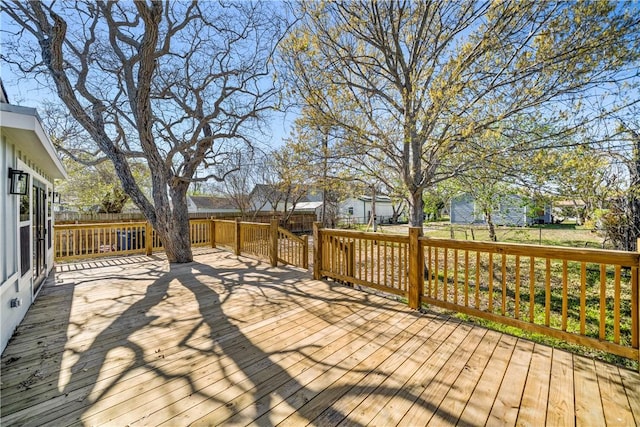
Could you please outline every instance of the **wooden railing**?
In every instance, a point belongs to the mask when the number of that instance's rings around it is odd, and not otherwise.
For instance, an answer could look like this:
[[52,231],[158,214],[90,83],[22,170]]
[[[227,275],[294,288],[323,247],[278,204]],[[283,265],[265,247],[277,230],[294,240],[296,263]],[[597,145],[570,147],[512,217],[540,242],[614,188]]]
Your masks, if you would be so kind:
[[639,361],[640,319],[638,272],[640,265],[640,253],[483,242],[475,242],[419,237],[419,228],[411,228],[409,235],[387,235],[316,228],[314,232],[314,278],[328,277],[406,297],[410,306],[416,309],[428,304],[600,350]]
[[237,222],[228,220],[217,220],[213,222],[214,226],[214,246],[221,246],[226,248],[239,254],[239,248],[236,252],[236,246],[235,242],[239,239],[236,233]]
[[308,236],[306,235],[299,237],[288,231],[278,227],[278,262],[298,266],[307,269],[308,267],[309,254],[308,249]]
[[54,245],[55,249],[54,256],[56,260],[68,260],[118,255],[127,255],[146,252],[146,236],[150,235],[146,222],[130,222],[128,223],[84,224],[64,225],[55,225],[54,230]]
[[[270,224],[208,219],[191,219],[190,224],[190,237],[192,247],[224,247],[238,255],[242,254],[268,260],[274,265],[280,262],[306,268],[308,267],[308,242],[279,227],[276,219]],[[162,250],[162,243],[156,233],[147,222],[128,222],[121,223],[56,225],[54,229],[55,261],[64,261],[111,256],[139,254],[150,254],[154,251]]]
[[250,255],[257,258],[270,260],[271,244],[270,246],[271,230],[271,224],[244,222],[240,222],[240,253]]
[[409,240],[407,236],[369,233],[344,230],[323,230],[319,235],[319,251],[321,258],[317,263],[320,270],[320,275],[345,282],[366,286],[401,296],[406,296],[408,289],[408,246]]

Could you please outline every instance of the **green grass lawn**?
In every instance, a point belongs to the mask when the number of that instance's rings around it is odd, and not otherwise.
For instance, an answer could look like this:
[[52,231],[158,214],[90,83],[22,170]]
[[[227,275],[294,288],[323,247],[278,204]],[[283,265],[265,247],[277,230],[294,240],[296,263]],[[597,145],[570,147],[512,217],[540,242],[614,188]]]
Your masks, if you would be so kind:
[[[600,248],[611,249],[611,247],[603,244],[603,238],[597,233],[589,229],[571,224],[546,224],[548,225],[525,227],[516,227],[496,226],[496,233],[499,242],[533,244],[583,248]],[[447,238],[453,238],[459,240],[466,240],[489,241],[489,234],[486,225],[453,225],[441,222],[433,222],[424,224],[424,235],[428,237]],[[384,225],[379,228],[384,233],[395,233],[406,234],[407,225]],[[360,230],[365,231],[364,225]],[[370,226],[368,231],[372,231]]]

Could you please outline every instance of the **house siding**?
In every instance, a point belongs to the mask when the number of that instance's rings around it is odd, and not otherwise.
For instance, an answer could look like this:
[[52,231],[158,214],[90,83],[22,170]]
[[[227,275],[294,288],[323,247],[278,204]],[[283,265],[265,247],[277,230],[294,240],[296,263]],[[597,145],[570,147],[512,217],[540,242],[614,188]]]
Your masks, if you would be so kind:
[[[33,268],[34,239],[32,213],[34,206],[33,188],[37,179],[39,188],[38,192],[44,214],[42,220],[44,243],[41,274],[46,278],[53,268],[54,246],[52,241],[53,211],[50,207],[50,196],[54,189],[53,179],[66,177],[62,165],[53,150],[53,146],[46,136],[34,109],[1,104],[0,127],[0,206],[0,284],[0,351],[4,351],[9,340],[17,327],[23,319],[41,287],[34,287]],[[8,168],[18,169],[29,173],[29,190],[30,209],[26,220],[21,222],[19,212],[21,196],[9,194]],[[28,245],[21,248],[20,235],[20,228],[28,232]],[[21,249],[25,249],[28,256],[21,260]],[[20,301],[12,307],[12,301]],[[26,269],[21,268],[24,260]]]
[[480,216],[480,219],[476,218],[475,209],[475,202],[471,196],[464,196],[462,197],[451,200],[450,217],[451,223],[458,224],[471,224],[485,221]]
[[[339,215],[344,218],[350,217],[354,223],[367,223],[370,218],[370,214],[372,207],[371,199],[353,198],[349,198],[339,204]],[[375,209],[377,218],[383,221],[393,216],[393,207],[391,202],[387,200],[376,200],[376,204]],[[349,208],[353,208],[353,214],[349,215]]]
[[[520,226],[531,225],[539,219],[530,215],[531,208],[521,196],[511,196],[503,197],[499,205],[492,214],[492,218],[495,225]],[[476,205],[474,198],[470,195],[463,195],[452,199],[450,205],[450,222],[453,224],[487,224],[484,215]],[[552,223],[551,208],[545,205],[544,214],[540,219],[545,223]]]

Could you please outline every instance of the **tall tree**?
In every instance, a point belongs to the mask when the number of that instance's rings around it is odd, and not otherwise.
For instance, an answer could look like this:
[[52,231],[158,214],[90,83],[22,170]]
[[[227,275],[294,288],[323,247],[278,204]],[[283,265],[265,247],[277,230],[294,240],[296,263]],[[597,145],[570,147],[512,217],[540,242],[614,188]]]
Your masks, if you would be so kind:
[[640,27],[640,15],[634,12],[635,6],[610,2],[523,2],[462,0],[441,2],[387,1],[301,2],[306,16],[284,45],[283,58],[292,96],[298,99],[310,121],[344,132],[345,151],[356,157],[382,157],[392,165],[408,193],[410,204],[410,225],[422,225],[424,190],[476,164],[474,153],[490,156],[483,147],[474,145],[474,137],[498,130],[504,120],[535,114],[537,121],[554,120],[578,108],[580,97],[601,86],[625,78],[625,68],[637,56]]
[[[280,9],[274,4],[262,2],[172,2],[150,1],[123,2],[86,0],[53,2],[2,2],[1,11],[12,21],[3,27],[5,38],[3,59],[27,74],[46,73],[61,100],[74,118],[86,131],[104,156],[112,162],[125,192],[141,210],[160,237],[170,262],[187,262],[193,260],[190,245],[186,192],[198,169],[210,171],[199,175],[198,180],[223,180],[236,163],[228,161],[239,145],[252,144],[252,131],[261,115],[270,108],[272,96],[277,93],[270,78],[270,57],[285,28]],[[153,189],[151,199],[144,194],[131,171],[131,162],[142,160],[149,165]],[[232,164],[231,169],[205,168]]]
[[609,218],[608,225],[617,225],[606,230],[617,249],[624,250],[638,250],[637,243],[640,235],[640,105],[640,83],[630,90],[637,97],[612,115],[615,124],[609,133],[605,151],[612,157],[613,161],[624,168],[624,175],[628,178],[626,188],[621,192],[614,207],[617,218]]

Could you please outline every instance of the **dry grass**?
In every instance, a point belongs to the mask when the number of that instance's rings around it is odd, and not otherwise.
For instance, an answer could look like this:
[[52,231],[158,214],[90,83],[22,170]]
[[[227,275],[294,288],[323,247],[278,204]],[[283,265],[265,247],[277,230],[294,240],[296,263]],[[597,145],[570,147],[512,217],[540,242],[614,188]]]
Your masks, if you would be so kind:
[[[555,246],[600,248],[611,249],[603,242],[603,238],[594,231],[572,224],[554,224],[549,225],[526,227],[512,227],[500,226],[496,227],[497,240],[500,242],[551,245]],[[489,235],[487,227],[483,225],[453,225],[439,221],[438,223],[426,223],[424,227],[424,236],[443,238],[453,238],[457,240],[466,240],[489,241]],[[380,226],[380,232],[384,233],[407,234],[407,225]]]

